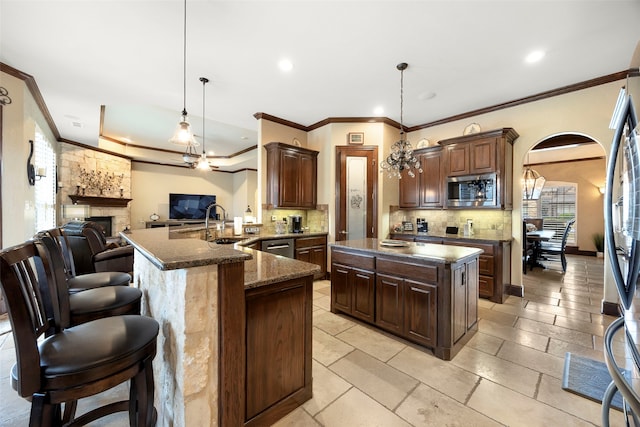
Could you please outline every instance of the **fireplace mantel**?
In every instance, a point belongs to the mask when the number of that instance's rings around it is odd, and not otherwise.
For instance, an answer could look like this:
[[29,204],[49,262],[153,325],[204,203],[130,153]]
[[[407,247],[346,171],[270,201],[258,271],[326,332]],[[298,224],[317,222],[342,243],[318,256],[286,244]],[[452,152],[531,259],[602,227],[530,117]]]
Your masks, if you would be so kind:
[[115,198],[95,196],[69,195],[69,197],[74,204],[84,204],[96,207],[127,207],[128,203],[133,199],[125,198]]

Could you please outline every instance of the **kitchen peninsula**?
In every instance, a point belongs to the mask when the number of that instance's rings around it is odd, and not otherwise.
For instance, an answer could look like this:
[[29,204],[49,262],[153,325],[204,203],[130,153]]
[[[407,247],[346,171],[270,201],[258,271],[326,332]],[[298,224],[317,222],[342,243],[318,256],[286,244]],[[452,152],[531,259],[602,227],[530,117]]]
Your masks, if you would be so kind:
[[220,245],[200,239],[198,229],[181,230],[168,228],[137,229],[120,235],[134,247],[134,285],[144,292],[143,313],[156,319],[160,325],[157,356],[154,360],[155,404],[158,414],[157,426],[238,426],[269,425],[311,397],[311,330],[312,280],[319,266],[234,245]]
[[331,311],[345,313],[413,342],[432,349],[437,357],[449,361],[477,331],[478,281],[478,256],[482,253],[481,249],[465,247],[368,238],[363,240],[341,241],[331,245]]

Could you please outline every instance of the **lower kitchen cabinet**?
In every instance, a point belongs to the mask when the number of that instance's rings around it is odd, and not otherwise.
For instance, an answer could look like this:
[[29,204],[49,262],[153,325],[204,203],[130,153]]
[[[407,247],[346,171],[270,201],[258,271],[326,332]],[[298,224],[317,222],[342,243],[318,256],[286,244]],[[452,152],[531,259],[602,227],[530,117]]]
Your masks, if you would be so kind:
[[314,279],[323,279],[326,277],[327,269],[327,240],[326,236],[314,236],[310,237],[299,237],[295,239],[295,259],[315,264],[321,267],[321,271],[314,275]]
[[426,346],[432,347],[436,345],[437,329],[437,285],[429,284],[386,274],[378,273],[376,279],[376,326]]
[[331,273],[332,289],[331,302],[332,312],[341,311],[368,322],[373,323],[374,319],[375,272],[373,271],[374,257],[363,257],[359,260],[355,260],[350,256],[341,256],[344,254],[332,254],[332,262]]
[[506,298],[510,293],[511,271],[511,242],[500,240],[493,241],[470,238],[450,237],[431,236],[397,233],[392,233],[389,238],[394,239],[408,241],[414,241],[417,243],[429,243],[471,247],[481,249],[484,251],[479,257],[478,262],[479,278],[478,289],[479,297],[491,300],[492,302],[503,303]]
[[335,246],[332,250],[331,277],[331,311],[344,313],[360,319],[405,339],[433,349],[436,356],[449,361],[477,330],[478,256],[460,262],[444,263],[417,262],[409,256],[406,261],[379,254],[341,252]]
[[306,400],[312,398],[312,315],[313,281],[311,275],[301,278],[293,279],[270,285],[245,290],[246,310],[246,382],[245,427],[271,425]]

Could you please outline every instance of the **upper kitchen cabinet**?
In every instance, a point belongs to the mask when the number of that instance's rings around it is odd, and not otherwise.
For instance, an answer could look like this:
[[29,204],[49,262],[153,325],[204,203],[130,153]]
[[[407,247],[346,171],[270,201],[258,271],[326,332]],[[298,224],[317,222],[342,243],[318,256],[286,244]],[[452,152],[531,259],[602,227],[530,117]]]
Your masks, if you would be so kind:
[[467,135],[440,141],[438,142],[444,149],[444,174],[446,178],[474,175],[495,174],[496,208],[511,209],[512,205],[513,157],[513,143],[519,135],[513,128],[503,128],[501,129]]
[[443,167],[442,156],[443,152],[440,146],[419,149],[414,151],[414,155],[418,157],[423,173],[416,173],[415,178],[408,177],[406,170],[402,172],[402,177],[399,181],[399,206],[402,208],[427,208],[440,209],[443,207],[444,195],[442,184],[443,180]]
[[278,142],[272,142],[265,145],[267,156],[266,174],[267,178],[267,189],[266,193],[267,203],[275,208],[290,208],[315,209],[317,200],[317,156],[319,152]]

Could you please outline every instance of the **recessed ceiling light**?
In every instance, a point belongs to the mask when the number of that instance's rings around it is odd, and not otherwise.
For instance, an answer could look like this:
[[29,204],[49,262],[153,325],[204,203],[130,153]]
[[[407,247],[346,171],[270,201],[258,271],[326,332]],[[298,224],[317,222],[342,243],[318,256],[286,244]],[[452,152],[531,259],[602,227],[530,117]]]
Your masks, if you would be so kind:
[[539,61],[545,56],[545,52],[542,50],[535,50],[528,54],[525,58],[525,62],[530,63],[535,63]]
[[377,106],[379,107],[374,108],[373,112],[374,116],[380,116],[384,115],[384,108],[381,106]]
[[286,59],[283,59],[278,62],[278,65],[281,71],[286,72],[288,72],[292,70],[293,68],[293,64],[290,60]]

